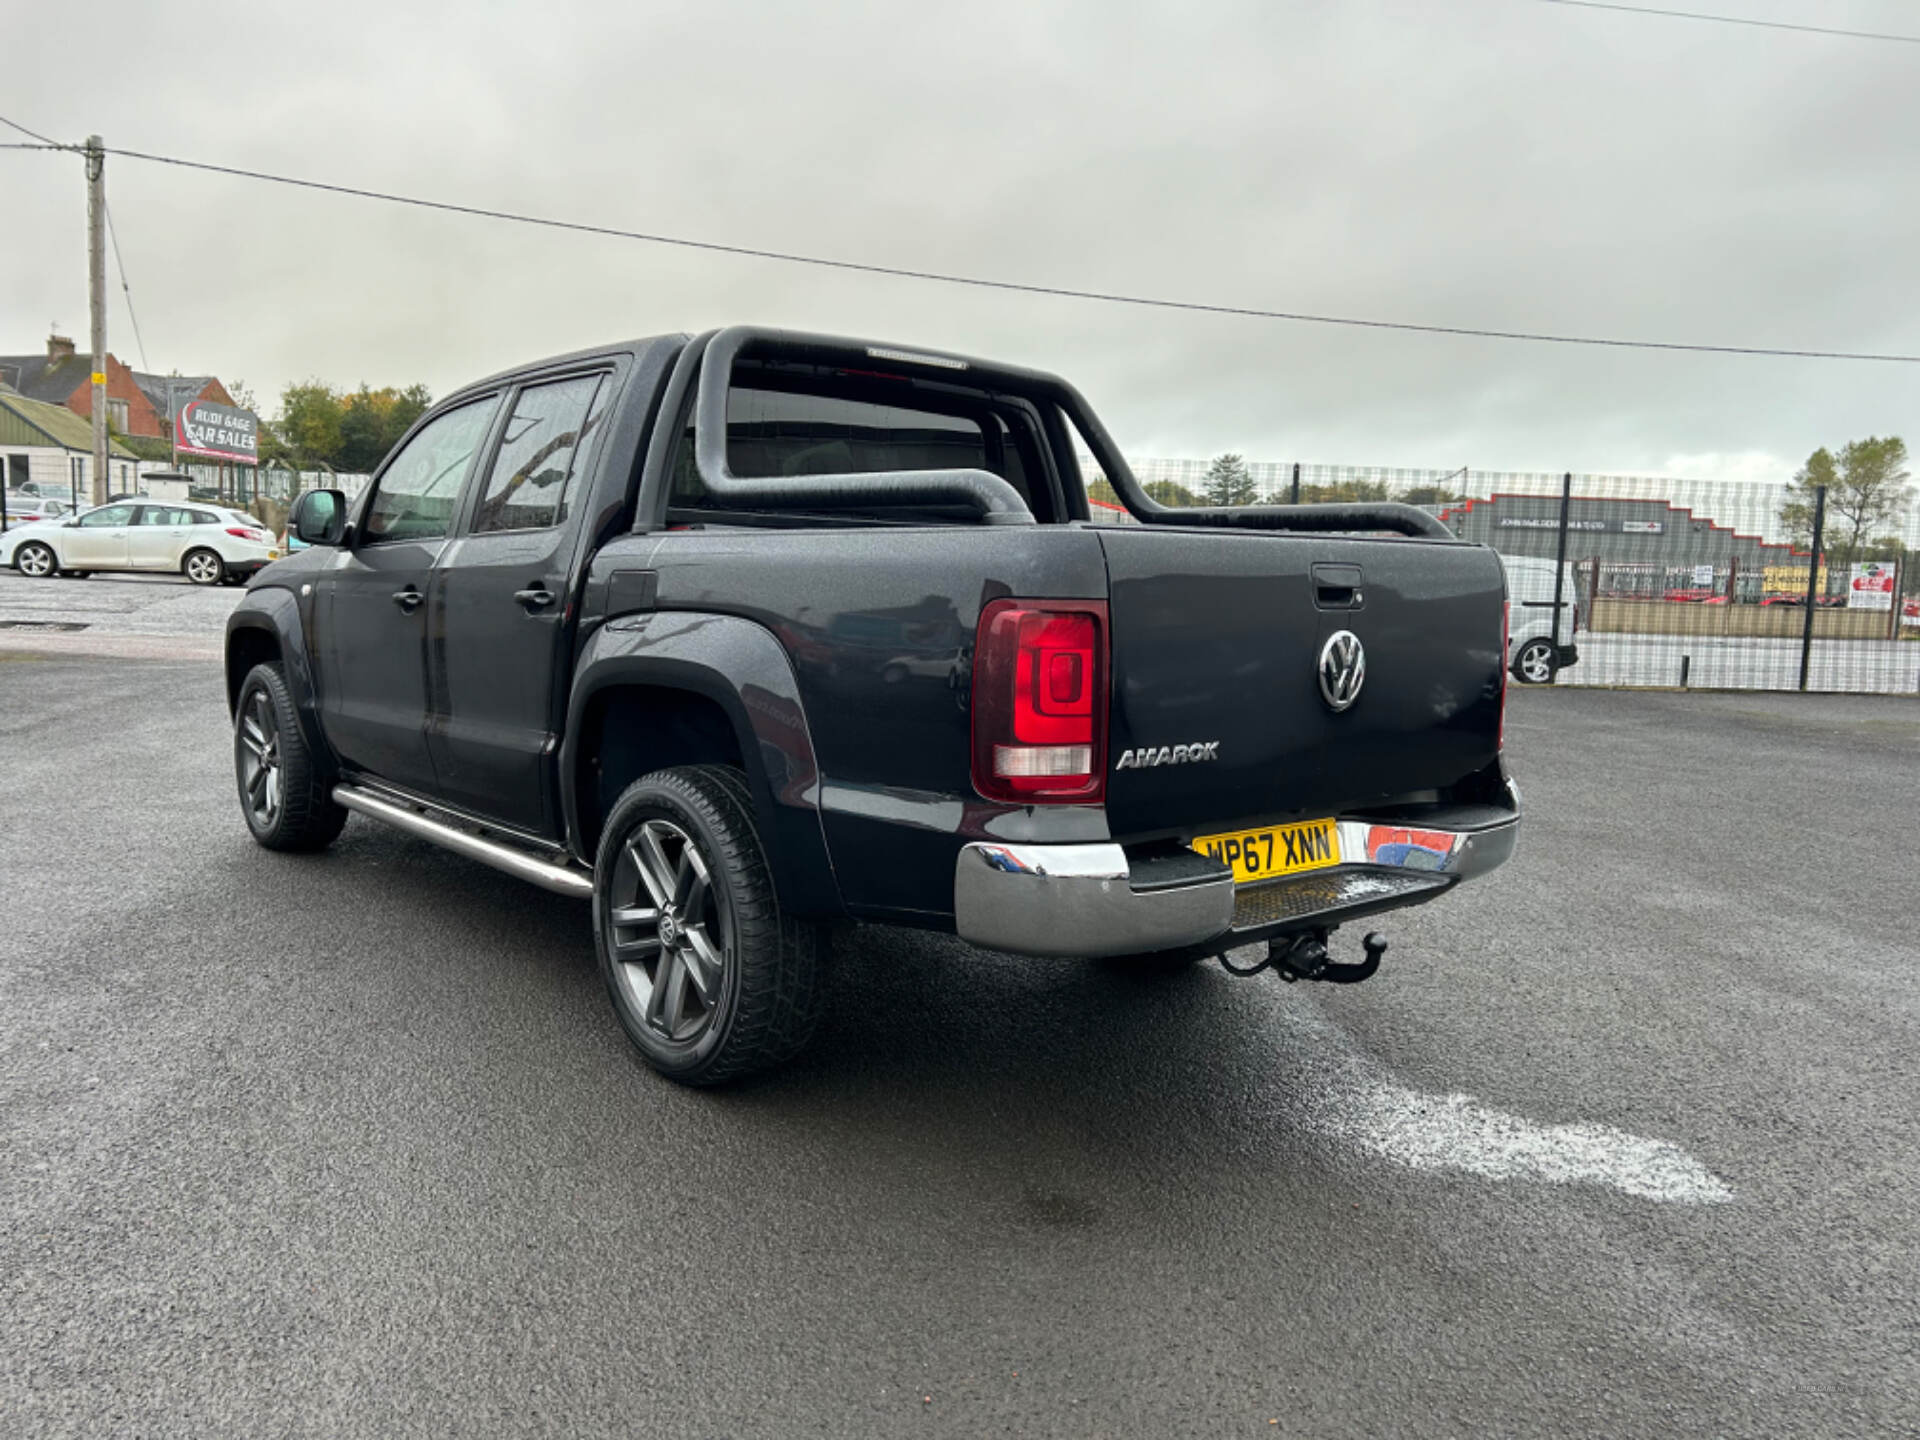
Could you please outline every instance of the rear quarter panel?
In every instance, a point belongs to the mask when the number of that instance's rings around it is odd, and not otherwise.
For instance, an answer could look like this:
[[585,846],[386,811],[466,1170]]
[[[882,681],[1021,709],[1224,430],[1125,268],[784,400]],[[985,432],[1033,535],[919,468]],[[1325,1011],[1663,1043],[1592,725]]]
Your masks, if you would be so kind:
[[615,569],[648,569],[656,573],[655,610],[744,617],[772,633],[790,660],[817,758],[820,813],[842,895],[853,914],[937,924],[951,914],[953,863],[960,845],[973,838],[1106,839],[1104,815],[1088,807],[1014,807],[990,804],[974,794],[970,772],[970,676],[975,627],[984,604],[999,597],[1104,599],[1107,571],[1094,534],[1074,527],[969,527],[858,530],[685,530],[630,537],[607,547],[594,562],[596,587]]

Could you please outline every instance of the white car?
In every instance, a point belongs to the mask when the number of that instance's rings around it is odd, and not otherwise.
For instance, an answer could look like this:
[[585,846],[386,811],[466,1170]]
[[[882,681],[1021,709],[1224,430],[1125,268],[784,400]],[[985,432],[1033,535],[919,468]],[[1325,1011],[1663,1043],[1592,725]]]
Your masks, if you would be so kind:
[[9,530],[23,525],[62,518],[76,509],[63,498],[42,495],[33,491],[9,491],[5,493],[4,528]]
[[46,578],[57,574],[84,575],[98,571],[140,571],[181,573],[196,585],[215,585],[247,578],[281,555],[268,531],[249,515],[207,504],[131,500],[82,511],[72,517],[9,528],[0,538],[0,563],[33,578]]
[[1579,593],[1572,565],[1561,567],[1559,626],[1555,627],[1555,562],[1547,559],[1500,555],[1506,573],[1509,603],[1508,663],[1515,678],[1526,684],[1550,684],[1560,670],[1578,662],[1578,648],[1572,641],[1580,623]]

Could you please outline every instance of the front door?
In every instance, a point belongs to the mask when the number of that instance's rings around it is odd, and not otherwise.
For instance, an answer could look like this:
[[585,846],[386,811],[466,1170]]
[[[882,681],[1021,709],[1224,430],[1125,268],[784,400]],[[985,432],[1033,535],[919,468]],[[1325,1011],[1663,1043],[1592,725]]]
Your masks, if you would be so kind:
[[62,532],[58,546],[63,567],[76,569],[123,569],[127,566],[128,536],[136,507],[122,502],[89,511],[80,517],[76,525]]
[[583,516],[581,495],[593,442],[603,425],[613,381],[597,372],[524,387],[517,393],[483,484],[475,483],[471,517],[455,548],[436,571],[432,604],[439,689],[433,750],[440,795],[464,810],[535,833],[559,835],[556,747],[565,703],[563,650],[571,630],[568,578]]
[[185,550],[192,517],[188,510],[175,506],[149,504],[142,506],[136,522],[127,531],[127,562],[130,569],[171,571],[178,569]]
[[347,766],[410,790],[433,791],[434,774],[425,731],[429,709],[427,600],[434,566],[446,545],[463,484],[491,424],[498,397],[489,397],[439,415],[407,441],[380,473],[344,548],[319,583],[317,662],[324,729],[334,750]]

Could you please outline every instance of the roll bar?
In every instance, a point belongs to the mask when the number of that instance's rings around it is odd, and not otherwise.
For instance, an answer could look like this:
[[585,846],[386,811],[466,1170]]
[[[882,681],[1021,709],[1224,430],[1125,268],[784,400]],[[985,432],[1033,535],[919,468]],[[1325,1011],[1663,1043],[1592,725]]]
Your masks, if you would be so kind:
[[1455,538],[1437,518],[1411,505],[1386,502],[1236,507],[1166,507],[1147,495],[1090,405],[1068,381],[1044,372],[988,363],[945,353],[772,328],[738,326],[705,333],[690,343],[680,359],[666,404],[676,406],[694,364],[700,367],[694,412],[696,469],[710,493],[737,502],[824,509],[880,506],[965,505],[990,524],[1033,524],[1033,517],[1020,493],[998,475],[972,468],[751,479],[733,474],[727,458],[727,400],[735,360],[749,353],[770,353],[805,362],[865,369],[876,361],[979,382],[984,388],[1058,406],[1087,441],[1097,463],[1128,511],[1143,524],[1311,532],[1387,531],[1418,537]]

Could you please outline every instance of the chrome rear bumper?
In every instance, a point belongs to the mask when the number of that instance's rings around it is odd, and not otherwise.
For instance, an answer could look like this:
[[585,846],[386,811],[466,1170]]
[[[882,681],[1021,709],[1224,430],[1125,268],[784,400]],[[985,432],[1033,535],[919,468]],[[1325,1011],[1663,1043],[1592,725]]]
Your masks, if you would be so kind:
[[1093,957],[1185,949],[1219,941],[1222,949],[1292,931],[1322,927],[1435,898],[1460,881],[1485,873],[1511,858],[1518,834],[1518,812],[1477,806],[1403,821],[1370,817],[1338,821],[1343,864],[1236,889],[1225,865],[1188,852],[1136,862],[1116,843],[1061,845],[974,843],[962,848],[955,865],[955,921],[960,938],[984,947],[1031,955]]

